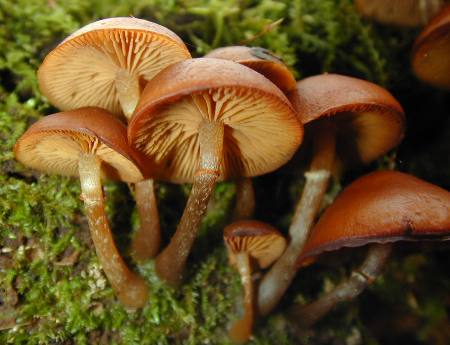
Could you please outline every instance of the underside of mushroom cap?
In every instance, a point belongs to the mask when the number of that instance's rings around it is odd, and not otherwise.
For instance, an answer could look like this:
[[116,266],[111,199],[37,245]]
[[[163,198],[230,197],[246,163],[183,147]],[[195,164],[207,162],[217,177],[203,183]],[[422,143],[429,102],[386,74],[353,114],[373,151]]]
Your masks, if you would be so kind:
[[231,259],[233,262],[233,255],[245,252],[257,262],[260,268],[266,268],[272,264],[283,252],[286,246],[286,240],[277,229],[268,224],[254,220],[244,220],[233,223],[227,226],[224,231],[224,240],[231,253]]
[[416,40],[413,49],[413,54],[412,65],[414,72],[419,79],[434,86],[450,90],[450,5],[448,5],[433,19]]
[[410,175],[393,171],[378,171],[360,178],[347,187],[324,213],[312,231],[304,247],[299,263],[303,262],[305,258],[317,255],[326,251],[333,251],[343,247],[354,247],[361,246],[371,243],[384,243],[405,240],[450,240],[450,192]]
[[51,103],[62,110],[68,110],[86,106],[97,106],[107,109],[116,115],[122,114],[115,83],[120,73],[127,73],[141,81],[148,81],[164,68],[176,62],[190,58],[190,54],[182,41],[175,33],[160,25],[142,19],[126,18],[113,18],[97,21],[82,28],[67,38],[52,51],[46,57],[38,72],[38,77],[41,90]]
[[324,119],[329,119],[336,123],[336,148],[338,159],[342,160],[347,165],[353,165],[357,162],[367,163],[386,153],[401,142],[404,135],[405,120],[403,109],[396,99],[385,89],[377,85],[364,80],[336,74],[324,74],[303,79],[297,83],[297,89],[289,95],[291,101],[305,127],[310,123],[317,122]]
[[268,50],[260,47],[234,46],[230,46],[228,47],[218,48],[205,55],[205,57],[223,59],[233,61],[244,65],[254,70],[263,75],[271,81],[285,93],[288,93],[296,88],[296,81],[293,75],[279,57],[276,56]]
[[58,174],[68,176],[79,176],[78,169],[78,161],[81,154],[95,154],[102,162],[102,172],[104,177],[129,182],[140,182],[143,178],[143,174],[140,169],[146,163],[142,155],[130,148],[127,142],[125,126],[111,114],[103,109],[92,107],[84,107],[76,110],[58,113],[44,117],[29,128],[16,143],[14,150],[16,158],[24,165],[49,174]]
[[303,130],[290,103],[279,89],[267,79],[258,73],[242,65],[226,60],[204,58],[184,61],[171,66],[162,72],[148,84],[144,91],[128,129],[130,143],[146,154],[161,179],[178,183],[192,182],[199,160],[200,153],[198,135],[199,125],[205,121],[217,122],[224,125],[224,140],[220,179],[260,175],[274,170],[288,161],[296,150],[302,139]]

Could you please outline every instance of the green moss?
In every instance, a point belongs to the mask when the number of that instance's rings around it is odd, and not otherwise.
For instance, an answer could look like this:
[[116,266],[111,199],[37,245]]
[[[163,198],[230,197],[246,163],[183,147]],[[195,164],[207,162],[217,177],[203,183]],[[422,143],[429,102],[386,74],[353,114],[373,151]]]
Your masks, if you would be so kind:
[[[239,277],[228,265],[221,238],[222,227],[231,219],[234,191],[233,183],[219,184],[190,262],[186,283],[178,289],[171,289],[159,282],[150,263],[133,268],[145,276],[151,286],[150,302],[141,312],[127,313],[117,302],[100,269],[90,241],[86,221],[83,216],[78,182],[65,178],[44,176],[26,169],[14,161],[12,149],[15,142],[30,124],[42,116],[57,111],[39,94],[35,73],[45,54],[67,35],[79,27],[99,18],[131,15],[156,21],[176,31],[186,42],[194,55],[199,56],[218,46],[244,43],[269,48],[282,57],[299,78],[326,71],[358,76],[390,87],[408,109],[415,108],[414,99],[420,99],[431,115],[441,120],[435,140],[423,140],[418,114],[410,116],[410,140],[399,150],[400,169],[412,171],[434,183],[450,186],[449,163],[432,155],[433,149],[450,158],[447,138],[450,126],[447,118],[448,106],[443,95],[420,85],[412,78],[408,66],[408,54],[415,32],[381,27],[362,20],[355,12],[351,0],[210,0],[88,1],[0,0],[0,197],[0,344],[93,343],[124,344],[227,344],[226,326],[239,315],[241,292]],[[385,276],[360,300],[340,309],[321,323],[314,334],[300,336],[315,343],[346,342],[360,334],[366,344],[387,343],[367,316],[367,305],[372,298],[389,306],[400,304],[400,314],[410,315],[421,324],[411,338],[423,343],[441,339],[436,334],[448,318],[441,302],[450,288],[448,277],[443,279],[446,265],[439,264],[440,253],[430,252],[426,255],[396,257]],[[283,316],[283,308],[293,300],[311,300],[323,287],[325,281],[337,283],[353,267],[347,263],[337,269],[309,268],[297,279],[277,315],[257,323],[252,344],[295,344],[299,336]],[[295,200],[302,187],[303,179],[282,173],[256,179],[258,217],[287,229]],[[115,235],[126,258],[131,231],[137,227],[136,213],[127,186],[116,183],[107,183],[108,211]],[[189,189],[161,183],[158,187],[158,196],[165,242],[174,231]],[[415,305],[406,291],[413,291],[419,309]],[[335,183],[330,195],[340,190],[340,184]],[[380,166],[390,165],[390,159],[380,161]],[[425,149],[415,154],[424,141]]]

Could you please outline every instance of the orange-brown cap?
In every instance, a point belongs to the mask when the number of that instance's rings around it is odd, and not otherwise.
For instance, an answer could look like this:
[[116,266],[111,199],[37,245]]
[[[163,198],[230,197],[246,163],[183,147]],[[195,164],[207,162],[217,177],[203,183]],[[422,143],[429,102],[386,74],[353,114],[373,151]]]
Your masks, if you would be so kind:
[[58,113],[44,117],[29,128],[19,139],[15,144],[14,151],[17,160],[29,167],[50,174],[59,174],[69,176],[78,176],[78,161],[81,153],[89,153],[97,155],[102,160],[102,171],[105,177],[130,182],[138,182],[144,179],[140,169],[145,163],[144,158],[127,144],[126,128],[120,121],[107,111],[100,108],[90,107],[84,107],[76,110]]
[[332,251],[344,247],[353,247],[362,246],[369,243],[383,243],[404,240],[416,240],[425,239],[450,240],[450,192],[410,175],[393,171],[380,171],[363,176],[347,187],[324,213],[312,231],[305,245],[299,262],[303,262],[305,258],[319,254],[325,251]]
[[223,59],[233,61],[244,65],[254,70],[263,75],[271,81],[285,93],[294,90],[296,87],[296,81],[293,75],[281,59],[265,48],[258,47],[236,46],[230,46],[228,47],[218,48],[208,53],[205,57]]
[[177,35],[165,27],[145,20],[129,17],[119,17],[100,20],[83,27],[68,37],[47,55],[38,72],[38,77],[41,90],[51,103],[62,110],[75,109],[84,106],[97,106],[107,109],[117,115],[123,114],[121,108],[115,84],[115,80],[123,70],[142,80],[147,81],[153,78],[159,71],[173,63],[190,58],[190,54],[185,45]]
[[246,253],[255,260],[260,268],[266,268],[272,264],[275,260],[281,256],[286,246],[286,240],[276,228],[266,223],[254,220],[243,220],[228,225],[224,230],[224,239],[230,254],[230,258],[233,263],[233,256],[239,253]]
[[431,17],[435,15],[444,2],[444,0],[427,0],[423,1],[419,0],[355,0],[355,5],[359,13],[366,17],[373,19],[378,22],[389,25],[394,25],[404,27],[412,27],[424,25],[428,22]]
[[130,143],[146,154],[156,168],[156,172],[159,178],[168,181],[181,183],[192,182],[199,160],[198,128],[201,121],[214,121],[224,124],[224,150],[220,179],[259,175],[273,171],[288,161],[297,149],[302,140],[303,128],[287,98],[274,84],[260,74],[242,65],[226,60],[205,58],[187,60],[170,66],[155,77],[145,88],[128,129]]
[[447,5],[428,25],[422,32],[416,40],[413,49],[412,66],[414,72],[419,79],[436,87],[450,90],[450,5]]
[[403,109],[396,99],[385,89],[368,81],[346,76],[334,74],[323,74],[303,79],[297,83],[297,89],[290,94],[290,99],[300,118],[301,122],[305,124],[322,119],[332,119],[337,126],[336,149],[338,158],[346,164],[353,165],[356,160],[366,164],[384,154],[397,145],[403,139],[405,122]]

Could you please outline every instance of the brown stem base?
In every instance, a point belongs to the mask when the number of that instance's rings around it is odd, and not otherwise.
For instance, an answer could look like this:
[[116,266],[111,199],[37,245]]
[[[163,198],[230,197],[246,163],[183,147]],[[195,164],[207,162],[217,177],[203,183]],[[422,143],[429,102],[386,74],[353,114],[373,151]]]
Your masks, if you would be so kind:
[[236,204],[233,217],[235,221],[239,220],[252,219],[254,214],[255,206],[255,197],[254,193],[253,184],[251,178],[240,178],[236,183]]
[[358,269],[353,271],[349,279],[341,283],[332,291],[322,296],[317,300],[305,306],[297,305],[291,308],[290,313],[293,319],[299,324],[301,328],[309,328],[317,322],[339,303],[352,300],[357,296],[379,276],[387,260],[392,249],[392,244],[375,244],[370,247],[366,258],[362,265]]

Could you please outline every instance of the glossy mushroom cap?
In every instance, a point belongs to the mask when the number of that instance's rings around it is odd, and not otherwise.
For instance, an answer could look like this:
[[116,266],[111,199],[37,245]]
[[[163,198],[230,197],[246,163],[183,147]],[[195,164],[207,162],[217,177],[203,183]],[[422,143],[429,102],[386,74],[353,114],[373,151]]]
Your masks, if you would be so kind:
[[404,27],[413,27],[426,24],[438,11],[444,2],[443,0],[355,0],[355,5],[359,13],[380,23],[390,25],[394,25]]
[[450,5],[447,5],[429,24],[422,32],[416,40],[413,49],[412,67],[417,77],[423,81],[436,87],[450,90]]
[[105,177],[130,182],[140,182],[143,178],[140,168],[144,166],[145,161],[141,155],[128,146],[126,128],[117,118],[105,110],[93,107],[84,107],[76,110],[58,113],[44,117],[33,125],[20,137],[14,148],[15,157],[24,165],[49,174],[58,174],[68,176],[79,176],[78,163],[80,153],[92,153],[98,156],[102,162],[102,172]]
[[396,99],[385,89],[368,81],[346,76],[334,74],[324,74],[303,79],[297,83],[297,89],[290,94],[290,99],[300,118],[301,122],[305,125],[311,122],[317,123],[318,119],[331,119],[336,125],[337,130],[336,137],[336,150],[338,158],[346,165],[353,165],[357,162],[367,163],[384,154],[397,145],[403,139],[405,122],[403,109]]
[[121,115],[122,111],[115,84],[118,73],[125,71],[130,74],[134,75],[142,81],[148,81],[164,68],[176,62],[190,58],[190,54],[181,39],[173,32],[162,26],[145,20],[129,17],[119,17],[100,20],[90,24],[80,29],[67,38],[47,55],[38,72],[39,84],[42,92],[54,106],[62,110],[75,109],[84,106],[97,106],[107,109],[116,115]]
[[302,139],[303,129],[290,103],[284,95],[274,84],[258,73],[244,66],[227,60],[202,58],[183,61],[168,67],[147,84],[128,129],[130,143],[149,157],[155,167],[158,177],[163,180],[180,183],[192,182],[199,160],[199,151],[198,130],[200,123],[207,121],[223,123],[224,127],[223,160],[219,179],[230,179],[242,176],[249,177],[271,172],[288,161],[297,149]]
[[296,87],[296,81],[293,75],[281,59],[265,48],[257,47],[235,46],[230,46],[228,47],[218,48],[205,55],[205,57],[229,60],[242,64],[254,70],[263,75],[271,81],[285,93],[294,90]]
[[405,240],[418,240],[425,239],[450,240],[450,192],[410,175],[393,171],[380,171],[363,176],[347,187],[324,213],[314,228],[304,247],[299,263],[310,256],[314,256],[326,251],[333,251],[343,247],[354,247],[361,246],[371,243],[384,243]]
[[233,223],[227,226],[224,231],[224,239],[230,254],[230,258],[232,263],[235,254],[247,252],[249,256],[253,258],[260,268],[266,268],[272,264],[283,252],[286,246],[286,239],[281,235],[277,229],[265,223],[253,220],[244,220]]

